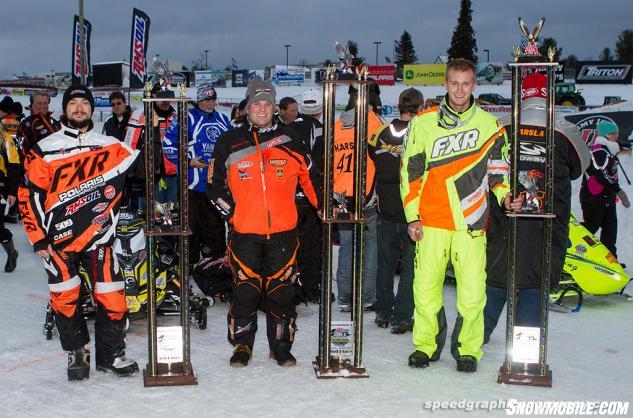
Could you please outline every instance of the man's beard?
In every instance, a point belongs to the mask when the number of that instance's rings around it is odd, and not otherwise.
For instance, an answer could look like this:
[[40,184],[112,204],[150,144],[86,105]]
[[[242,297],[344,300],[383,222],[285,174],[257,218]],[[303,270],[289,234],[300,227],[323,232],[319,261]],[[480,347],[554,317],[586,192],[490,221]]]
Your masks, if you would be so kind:
[[67,117],[67,120],[70,127],[78,129],[82,129],[89,126],[92,119],[88,118],[84,119],[86,120],[78,121],[80,120],[71,119],[71,117]]

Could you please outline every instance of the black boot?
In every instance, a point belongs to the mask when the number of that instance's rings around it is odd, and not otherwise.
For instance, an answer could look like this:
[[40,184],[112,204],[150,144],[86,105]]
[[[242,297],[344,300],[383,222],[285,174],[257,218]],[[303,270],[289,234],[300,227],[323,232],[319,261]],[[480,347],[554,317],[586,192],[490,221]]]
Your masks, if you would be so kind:
[[230,366],[235,368],[246,367],[252,356],[252,349],[248,345],[244,344],[237,344],[234,349],[232,355],[230,359]]
[[470,373],[474,373],[477,369],[477,360],[473,356],[467,355],[462,355],[457,358],[457,370],[461,372]]
[[295,366],[297,362],[295,357],[290,352],[292,346],[291,342],[284,341],[280,341],[276,343],[274,351],[270,351],[270,357],[277,362],[278,365],[284,367],[290,367]]
[[125,377],[126,376],[130,376],[138,372],[139,368],[137,362],[127,358],[125,355],[125,352],[120,352],[114,359],[110,364],[102,363],[96,363],[96,370],[104,372],[113,373],[119,376]]
[[421,351],[416,350],[409,356],[408,363],[409,366],[415,368],[425,368],[429,366],[430,359],[428,355]]
[[3,242],[2,245],[7,253],[8,257],[4,269],[5,272],[13,272],[16,268],[17,264],[18,252],[15,248],[12,239],[7,242]]
[[68,352],[68,361],[67,372],[69,381],[73,381],[84,380],[89,378],[90,365],[90,352],[86,349],[84,347]]

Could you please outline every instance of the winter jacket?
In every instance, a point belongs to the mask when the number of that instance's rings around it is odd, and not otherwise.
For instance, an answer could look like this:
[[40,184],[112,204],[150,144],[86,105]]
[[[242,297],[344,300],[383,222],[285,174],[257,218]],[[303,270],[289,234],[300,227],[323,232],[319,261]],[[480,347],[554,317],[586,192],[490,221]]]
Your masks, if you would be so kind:
[[[555,216],[552,225],[552,242],[550,288],[557,288],[562,271],[568,245],[569,223],[571,207],[571,181],[579,177],[588,162],[589,150],[582,140],[578,128],[562,119],[557,121],[554,139],[554,182],[553,207]],[[515,285],[520,289],[540,287],[543,249],[544,225],[543,219],[517,218],[516,270],[517,274]],[[508,240],[509,220],[504,209],[490,198],[491,215],[489,228],[487,234],[487,284],[505,289],[508,278]],[[536,168],[545,163],[545,128],[541,125],[522,125],[519,131],[522,154],[519,164],[525,169]],[[510,125],[505,127],[510,132]]]
[[21,176],[20,163],[20,158],[17,147],[15,137],[2,129],[0,129],[0,194],[4,197],[11,195],[12,196],[17,196],[17,191]]
[[[322,175],[323,151],[323,124],[318,120],[308,115],[304,115],[300,113],[293,123],[288,126],[296,132],[304,147],[309,153],[316,170]],[[303,205],[310,205],[300,187],[298,187],[296,197],[297,203]]]
[[[334,178],[333,182],[334,192],[340,196],[346,195],[348,211],[353,207],[354,162],[355,148],[355,110],[351,109],[342,113],[339,119],[335,122],[334,129],[334,139],[333,166]],[[375,165],[370,155],[367,155],[366,174],[365,195],[367,206],[375,206],[374,189]],[[383,123],[379,116],[374,111],[369,111],[367,123],[367,141],[369,141],[373,133],[377,131]]]
[[317,183],[319,176],[312,164],[309,155],[301,145],[296,133],[285,126],[277,124],[267,129],[254,129],[249,124],[226,132],[218,139],[210,166],[210,175],[207,186],[207,195],[224,219],[231,223],[237,233],[265,235],[293,230],[297,223],[297,211],[294,197],[298,182],[311,204],[317,207],[319,196]]
[[601,137],[597,137],[591,149],[591,163],[588,168],[583,177],[580,193],[580,198],[581,202],[601,205],[605,206],[615,204],[617,194],[620,190],[618,178],[618,163],[616,157],[608,150],[608,139]]
[[61,126],[60,122],[52,117],[52,112],[48,112],[47,114],[32,114],[21,121],[18,129],[16,142],[21,158],[24,159],[32,147],[42,139],[59,130]]
[[[177,170],[176,165],[168,160],[165,156],[162,147],[162,140],[170,124],[171,119],[175,117],[176,111],[170,106],[169,110],[165,111],[160,110],[155,105],[153,106],[154,118],[153,136],[154,142],[154,157],[157,174],[169,176],[175,175]],[[143,109],[138,109],[132,113],[132,115],[129,120],[124,142],[134,149],[141,150],[142,159],[144,156],[144,138],[145,118]],[[145,165],[140,164],[139,170]],[[144,172],[138,172],[144,175]]]
[[[203,111],[198,108],[192,108],[188,113],[188,160],[199,157],[201,161],[208,164],[211,160],[215,145],[221,134],[232,128],[229,118],[225,115],[214,110],[211,114]],[[179,152],[178,123],[176,118],[172,118],[164,137],[162,139],[162,144],[165,156],[170,162],[177,166],[178,162]],[[189,188],[195,191],[204,193],[206,190],[206,181],[208,174],[208,167],[200,168],[196,168],[189,165],[188,173],[189,183]]]
[[469,109],[459,114],[453,111],[444,100],[440,106],[427,109],[410,121],[410,130],[403,157],[400,190],[407,222],[418,220],[425,226],[450,230],[485,230],[488,212],[488,189],[492,190],[500,203],[509,191],[508,181],[507,146],[505,130],[493,115],[480,109],[471,97],[471,105]]
[[114,113],[109,116],[104,123],[102,133],[107,136],[112,136],[122,141],[125,139],[126,133],[127,128],[129,120],[132,114],[132,110],[130,106],[126,106],[126,108],[122,116],[122,118],[120,121]]
[[102,135],[92,130],[82,133],[62,124],[62,129],[43,139],[32,148],[25,161],[26,181],[19,189],[19,205],[24,227],[35,251],[46,248],[50,243],[56,250],[68,252],[82,252],[94,250],[99,245],[113,243],[124,182],[127,172],[140,152],[114,138]]
[[378,211],[384,219],[399,223],[406,223],[399,187],[400,183],[400,170],[403,145],[405,141],[409,123],[395,118],[390,124],[385,124],[374,134],[369,142],[369,153],[376,166],[375,182],[378,201]]

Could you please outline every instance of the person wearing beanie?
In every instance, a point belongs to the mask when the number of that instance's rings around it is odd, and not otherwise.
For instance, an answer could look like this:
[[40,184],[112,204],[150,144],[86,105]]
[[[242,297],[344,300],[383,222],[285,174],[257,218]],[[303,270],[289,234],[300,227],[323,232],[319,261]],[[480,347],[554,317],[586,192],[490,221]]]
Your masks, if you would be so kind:
[[618,174],[619,161],[617,155],[621,151],[618,143],[619,135],[619,128],[613,121],[604,119],[597,123],[596,129],[598,134],[591,145],[591,164],[584,174],[580,191],[580,201],[583,214],[583,225],[594,235],[600,229],[600,240],[616,258],[618,257],[616,244],[618,226],[616,204],[619,199],[625,208],[630,208],[630,202],[626,193],[619,185]]
[[33,145],[24,163],[25,179],[18,191],[23,226],[36,254],[41,257],[48,277],[50,300],[62,347],[68,354],[67,375],[69,380],[83,380],[89,378],[90,364],[90,353],[87,346],[90,337],[79,299],[82,285],[78,269],[83,268],[91,282],[96,306],[95,331],[96,367],[98,371],[109,372],[121,376],[130,376],[138,371],[138,363],[125,357],[125,340],[128,310],[125,295],[125,284],[112,247],[115,235],[123,187],[128,172],[140,153],[117,139],[94,132],[91,119],[94,108],[92,92],[83,85],[72,85],[64,92],[62,125],[60,129]]
[[[549,287],[553,290],[557,288],[562,273],[568,245],[572,195],[572,181],[578,178],[589,165],[590,153],[577,127],[563,118],[556,118],[554,122],[554,149],[553,210],[556,217],[552,220]],[[543,219],[519,217],[516,221],[516,272],[515,284],[517,291],[515,325],[539,327],[541,310],[540,301],[542,245],[545,232]],[[506,212],[493,199],[489,199],[490,213],[487,236],[486,261],[486,303],[484,311],[484,343],[488,343],[506,304],[508,273],[508,243],[509,219]],[[545,133],[547,87],[547,78],[543,74],[535,73],[524,78],[522,87],[521,118],[519,130],[519,143],[522,150],[539,150],[534,144],[543,144]],[[545,159],[529,155],[520,155],[518,171],[544,170]],[[501,120],[508,133],[512,134],[510,115]]]
[[[188,159],[189,197],[189,226],[192,232],[190,240],[189,257],[190,272],[194,272],[194,267],[201,257],[201,253],[216,258],[224,257],[226,252],[226,236],[224,220],[206,197],[208,170],[216,143],[221,134],[233,128],[228,116],[215,110],[217,102],[217,93],[211,84],[203,83],[197,86],[196,105],[188,111],[188,126],[187,131],[189,148]],[[177,166],[179,158],[179,150],[178,123],[174,118],[161,141],[165,155],[169,161]]]
[[218,140],[210,164],[207,194],[212,203],[231,227],[227,257],[233,273],[232,297],[228,315],[228,338],[234,349],[229,361],[230,367],[244,367],[250,362],[257,328],[258,307],[266,311],[266,327],[271,359],[281,366],[294,366],[297,360],[291,353],[294,336],[296,316],[295,303],[295,285],[299,278],[296,262],[298,246],[296,229],[298,214],[294,196],[299,183],[311,205],[318,207],[319,191],[319,176],[295,132],[274,120],[275,89],[270,83],[260,80],[251,80],[246,89],[248,121],[242,126],[223,133]]
[[[407,88],[400,94],[398,104],[400,116],[389,123],[381,126],[373,135],[369,142],[369,153],[376,165],[376,189],[378,198],[377,211],[377,248],[376,301],[376,325],[382,328],[390,327],[392,334],[401,334],[412,330],[414,305],[413,298],[413,275],[415,248],[407,233],[407,225],[400,197],[399,187],[401,156],[410,120],[423,109],[424,101],[422,93],[414,88]],[[394,279],[399,261],[401,268],[400,279],[396,295],[394,297]]]

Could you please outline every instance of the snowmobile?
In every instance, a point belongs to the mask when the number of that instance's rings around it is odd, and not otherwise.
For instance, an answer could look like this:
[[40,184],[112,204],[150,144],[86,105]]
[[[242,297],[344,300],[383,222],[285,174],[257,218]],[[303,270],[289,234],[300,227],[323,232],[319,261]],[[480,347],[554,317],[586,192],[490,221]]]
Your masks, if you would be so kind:
[[[121,210],[116,229],[117,233],[113,248],[116,255],[120,270],[125,282],[126,294],[126,301],[130,319],[146,318],[147,296],[147,259],[146,243],[144,233],[144,220],[135,212]],[[156,243],[155,252],[155,257],[157,261],[156,294],[157,314],[162,315],[178,315],[180,281],[176,274],[179,256],[167,240],[160,240]],[[201,329],[205,329],[207,325],[207,314],[206,310],[213,300],[198,295],[190,291],[190,310],[189,314],[191,323]],[[79,274],[82,280],[80,292],[80,308],[85,318],[94,316],[96,306],[92,294],[92,284],[84,270],[80,268]],[[48,304],[46,311],[46,317],[44,327],[44,334],[49,341],[55,330],[54,313]]]
[[[560,308],[564,311],[579,312],[582,306],[584,293],[595,295],[606,295],[616,293],[622,293],[631,279],[622,266],[605,246],[578,221],[572,212],[570,219],[570,227],[567,251],[561,279],[558,288],[550,293],[550,300],[553,304],[554,309]],[[576,307],[567,308],[568,301],[563,304],[564,298],[577,299]]]

